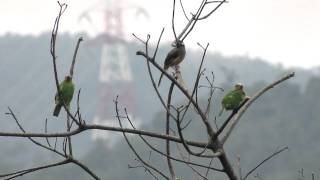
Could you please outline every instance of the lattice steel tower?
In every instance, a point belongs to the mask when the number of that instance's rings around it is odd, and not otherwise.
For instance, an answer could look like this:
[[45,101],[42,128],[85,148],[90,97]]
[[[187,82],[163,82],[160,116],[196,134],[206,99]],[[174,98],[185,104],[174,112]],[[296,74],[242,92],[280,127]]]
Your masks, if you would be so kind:
[[[92,123],[114,126],[119,126],[115,117],[115,110],[113,101],[116,95],[120,95],[119,99],[122,105],[126,107],[131,112],[137,112],[135,95],[133,83],[133,76],[128,55],[128,48],[126,42],[123,38],[124,37],[123,26],[123,16],[124,10],[128,8],[128,3],[123,0],[104,0],[99,3],[99,9],[103,2],[104,24],[104,32],[96,37],[94,41],[102,42],[102,46],[100,63],[99,82],[99,96],[96,114]],[[111,133],[99,131],[93,131],[92,135],[93,139],[100,139],[100,138],[108,140],[108,146],[113,144],[118,138]],[[139,124],[139,119],[137,115],[133,113],[129,115]],[[145,12],[141,7],[135,7],[139,11]]]

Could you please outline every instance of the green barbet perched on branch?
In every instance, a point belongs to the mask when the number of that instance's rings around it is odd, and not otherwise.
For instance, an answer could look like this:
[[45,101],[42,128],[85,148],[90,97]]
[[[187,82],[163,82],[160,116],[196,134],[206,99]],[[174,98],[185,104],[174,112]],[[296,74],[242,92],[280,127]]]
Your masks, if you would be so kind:
[[233,110],[239,107],[239,106],[244,99],[245,99],[246,95],[244,91],[243,90],[243,85],[239,83],[235,85],[235,89],[228,92],[223,98],[221,102],[222,108],[219,114],[219,116],[221,116],[224,110]]
[[63,82],[59,85],[59,89],[60,93],[62,99],[59,98],[59,94],[57,93],[56,92],[55,99],[55,103],[56,105],[54,110],[53,115],[57,117],[58,116],[63,105],[64,102],[68,109],[70,108],[70,103],[72,99],[74,92],[74,85],[70,76],[66,76]]

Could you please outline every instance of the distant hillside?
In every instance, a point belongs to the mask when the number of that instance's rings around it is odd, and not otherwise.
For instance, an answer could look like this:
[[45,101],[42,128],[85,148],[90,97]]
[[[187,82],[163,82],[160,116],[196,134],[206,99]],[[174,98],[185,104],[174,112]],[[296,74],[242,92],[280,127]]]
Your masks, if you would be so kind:
[[[0,37],[0,91],[4,94],[0,98],[0,110],[4,111],[7,106],[14,107],[19,116],[28,119],[30,127],[37,129],[36,123],[51,115],[53,104],[52,99],[55,93],[52,63],[51,57],[49,52],[50,34],[46,33],[36,37],[30,36],[7,35]],[[213,70],[217,86],[235,82],[241,82],[245,85],[250,85],[256,82],[261,81],[269,82],[288,70],[279,65],[272,65],[260,59],[251,59],[245,56],[229,57],[225,57],[220,54],[207,53],[205,64],[208,73]],[[75,81],[78,89],[82,88],[81,103],[84,117],[90,122],[95,113],[96,105],[99,89],[98,77],[100,69],[101,43],[95,43],[85,37],[85,41],[81,45],[78,56],[78,60],[75,71]],[[150,85],[150,81],[146,71],[146,66],[143,58],[135,55],[136,51],[144,48],[136,42],[128,42],[128,53],[134,78],[134,82],[135,86],[132,90],[136,93],[138,98],[142,96],[152,100],[154,93]],[[72,57],[75,44],[78,36],[67,34],[63,34],[58,37],[57,48],[58,62],[58,69],[61,80],[68,70]],[[184,80],[191,86],[201,59],[202,51],[188,51],[186,59],[181,67]],[[296,72],[295,83],[304,87],[308,79],[313,75],[312,70],[294,69]],[[157,61],[162,64],[163,60],[170,48],[169,44],[160,45],[160,48]],[[150,118],[159,108],[153,107],[145,118],[145,113],[141,113],[141,109],[137,110],[143,119]],[[52,126],[60,127],[57,123],[53,122]],[[163,87],[169,84],[165,79]],[[155,79],[159,73],[155,70]]]
[[[43,131],[44,121],[48,117],[50,131],[59,131],[64,125],[63,118],[57,119],[52,117],[52,110],[54,106],[53,98],[55,93],[52,62],[49,50],[50,34],[46,33],[36,37],[30,36],[5,35],[0,37],[0,91],[2,95],[0,99],[0,117],[2,121],[1,131],[19,131],[11,119],[4,114],[7,110],[7,106],[12,107],[16,114],[28,131]],[[240,126],[260,126],[254,122],[258,115],[262,122],[266,123],[270,121],[269,127],[276,132],[281,132],[279,128],[290,124],[290,134],[286,135],[289,139],[295,135],[292,131],[301,127],[308,131],[317,126],[301,123],[301,118],[307,118],[301,115],[314,114],[307,120],[315,120],[317,116],[317,106],[310,106],[306,108],[305,103],[315,103],[311,95],[319,91],[318,87],[310,88],[315,83],[308,83],[310,78],[314,76],[313,70],[295,69],[297,75],[288,85],[277,91],[278,95],[271,94],[269,99],[264,99],[263,103],[252,108]],[[205,64],[208,72],[213,71],[215,75],[216,85],[226,87],[236,82],[241,82],[247,87],[249,92],[263,84],[271,81],[288,71],[293,71],[284,68],[280,65],[272,65],[260,59],[252,59],[246,56],[227,57],[217,53],[207,53]],[[94,44],[85,36],[79,51],[75,72],[75,79],[77,90],[81,87],[81,107],[83,116],[89,124],[96,113],[99,88],[98,76],[100,64],[101,44]],[[141,57],[135,55],[136,51],[142,49],[141,45],[136,42],[128,42],[128,52],[134,79],[132,90],[135,94],[136,101],[136,112],[146,124],[145,126],[152,126],[154,117],[161,109],[160,104],[155,97],[146,69],[145,60]],[[0,152],[2,159],[0,163],[0,169],[13,166],[19,163],[23,166],[45,159],[49,160],[53,157],[43,156],[45,158],[39,158],[39,149],[35,149],[25,140],[18,140],[10,142],[2,138]],[[61,34],[58,39],[57,45],[58,67],[61,79],[68,70],[77,36],[68,34]],[[190,87],[194,79],[194,75],[201,60],[202,52],[198,51],[188,51],[186,59],[181,67],[183,78]],[[75,140],[77,151],[87,161],[86,157],[90,156],[96,145],[90,140],[90,134],[86,133]],[[22,156],[27,160],[22,163],[2,156],[16,148],[15,142],[19,142],[25,151]],[[167,44],[162,44],[159,50],[158,61],[162,64],[165,56],[171,47]],[[259,106],[262,114],[266,110],[263,104],[272,105],[270,112],[274,112],[274,117],[259,116]],[[163,94],[167,92],[168,81],[164,80],[160,89]],[[112,100],[116,94],[107,102],[113,108]],[[272,135],[270,130],[261,138]],[[278,119],[287,116],[284,122]],[[156,80],[160,74],[155,72]],[[247,118],[252,123],[245,123]],[[319,82],[313,78],[309,81]],[[284,143],[275,142],[280,146]],[[238,150],[243,150],[240,144]],[[128,163],[128,158],[122,161]],[[290,123],[291,118],[295,123]],[[286,96],[288,92],[293,93]],[[273,106],[274,102],[278,106]],[[85,155],[89,150],[89,154]],[[231,153],[239,153],[235,151]]]
[[[320,127],[319,122],[319,114],[320,102],[312,100],[320,90],[320,77],[313,77],[307,83],[306,89],[302,91],[299,86],[290,81],[281,85],[265,95],[251,106],[231,136],[229,141],[226,145],[225,149],[229,156],[232,163],[236,163],[236,157],[240,154],[243,173],[245,173],[259,162],[277,149],[288,145],[289,150],[284,152],[275,158],[269,161],[259,168],[257,171],[263,179],[286,180],[298,180],[298,170],[304,168],[306,177],[310,177],[312,171],[318,178],[320,174],[319,170],[320,158],[314,158],[320,156],[319,140],[318,136]],[[133,153],[129,150],[127,145],[123,139],[112,149],[106,149],[104,141],[96,141],[89,152],[81,159],[100,176],[104,179],[119,179],[123,180],[130,179],[148,180],[151,177],[141,169],[128,169],[128,164],[132,165],[136,165]],[[76,167],[72,166],[56,168],[29,176],[25,179],[35,180],[46,179],[64,179],[62,178],[85,180],[89,178],[86,174],[82,172]],[[185,131],[185,137],[205,141],[207,137],[204,133],[203,127],[194,113],[189,113],[186,118],[193,119],[190,125]],[[154,117],[152,122],[141,128],[163,133],[165,127],[164,112],[158,112]],[[131,136],[130,140],[138,150],[143,157],[147,158],[149,155],[149,150],[137,136]],[[174,163],[178,176],[184,179],[195,179],[193,172],[186,167],[181,167],[179,163]],[[167,171],[165,164],[167,162],[156,153],[152,153],[150,162]],[[263,82],[258,82],[246,88],[249,95],[267,84]],[[151,143],[161,151],[165,151],[164,141],[148,138]],[[219,101],[214,101],[211,118],[217,113]],[[215,173],[212,179],[226,180],[225,176]],[[224,113],[223,117],[216,120],[220,126],[228,113]],[[177,152],[175,146],[171,146],[174,150],[173,155],[179,157]],[[203,97],[203,103],[207,102]],[[220,99],[219,95],[215,98]]]

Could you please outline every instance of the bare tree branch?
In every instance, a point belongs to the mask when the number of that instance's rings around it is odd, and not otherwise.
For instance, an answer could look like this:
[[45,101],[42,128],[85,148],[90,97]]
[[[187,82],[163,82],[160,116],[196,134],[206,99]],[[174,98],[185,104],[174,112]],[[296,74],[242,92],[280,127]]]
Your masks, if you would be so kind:
[[[202,68],[204,60],[206,55],[207,49],[209,45],[209,42],[206,47],[206,48],[203,49],[204,52],[203,53],[200,65],[199,66],[199,67],[196,80],[194,86],[193,85],[193,90],[191,96],[192,99],[195,93],[198,88],[199,82],[201,75]],[[191,104],[191,99],[189,99],[189,101],[187,105],[181,118],[181,120],[183,120],[189,107]]]
[[283,82],[293,77],[294,77],[295,73],[293,72],[288,74],[273,82],[259,91],[248,100],[242,107],[234,117],[234,118],[230,127],[223,138],[221,139],[222,143],[226,142],[232,131],[236,125],[239,121],[242,116],[251,104],[262,95],[269,90],[273,88]]
[[[199,164],[193,162],[189,162],[169,156],[166,154],[160,151],[156,148],[151,145],[142,135],[139,135],[140,138],[146,143],[148,147],[155,152],[156,152],[165,157],[170,158],[170,159],[181,163],[188,164],[195,166],[196,166],[209,169],[212,170],[214,170],[220,172],[224,172],[223,170],[207,166]],[[127,118],[126,118],[129,122],[133,129],[136,129],[129,117],[127,113],[127,112],[125,113],[127,114]],[[125,110],[126,111],[126,108]]]
[[[121,132],[129,147],[136,157],[137,166],[127,166],[130,168],[142,168],[155,179],[163,178],[169,180],[174,180],[178,179],[174,170],[172,160],[182,163],[187,166],[200,178],[207,180],[210,170],[225,173],[230,180],[244,180],[258,168],[267,161],[286,149],[286,147],[272,154],[247,173],[243,179],[239,169],[239,177],[235,172],[236,168],[232,166],[224,150],[224,144],[248,107],[258,98],[267,91],[286,80],[294,76],[294,73],[289,74],[274,82],[259,91],[250,99],[243,101],[239,107],[232,112],[219,129],[216,123],[216,128],[212,127],[209,115],[214,92],[217,87],[214,86],[214,76],[212,72],[212,80],[205,76],[206,69],[202,67],[209,44],[205,47],[198,43],[203,50],[202,58],[196,75],[196,79],[191,94],[184,85],[180,71],[180,66],[176,66],[176,73],[174,77],[167,73],[156,61],[156,57],[164,30],[163,28],[157,42],[157,46],[152,56],[149,53],[149,46],[150,34],[145,41],[133,34],[138,40],[144,44],[144,51],[137,51],[136,55],[140,55],[145,58],[148,72],[153,87],[166,113],[166,127],[165,134],[156,133],[152,131],[136,129],[129,117],[126,109],[124,109],[125,114],[121,115],[119,107],[118,95],[114,101],[116,117],[119,123],[120,127],[116,127],[90,124],[92,125],[87,125],[81,116],[80,107],[80,90],[78,91],[77,108],[76,113],[71,113],[63,101],[63,106],[67,114],[66,124],[66,128],[65,132],[57,133],[49,133],[47,118],[45,121],[44,133],[27,133],[10,107],[7,114],[11,116],[19,127],[22,133],[10,132],[0,132],[0,136],[9,137],[19,137],[28,138],[32,143],[53,153],[64,159],[59,162],[0,175],[0,177],[4,177],[10,179],[43,169],[70,163],[76,164],[93,178],[97,180],[101,179],[85,165],[73,157],[73,153],[71,137],[75,136],[85,131],[94,129],[104,131]],[[226,0],[216,1],[202,0],[196,12],[191,14],[191,18],[188,18],[182,0],[179,1],[184,15],[188,22],[181,32],[177,34],[175,27],[176,0],[173,0],[172,19],[172,29],[174,34],[175,42],[184,40],[193,30],[197,22],[205,19],[212,15],[223,4],[227,2]],[[183,121],[190,106],[194,107],[198,120],[202,122],[207,131],[201,132],[209,137],[208,141],[204,142],[188,140],[185,139],[183,130],[190,125],[191,120],[186,123]],[[59,28],[60,20],[68,5],[58,2],[60,8],[52,29],[50,45],[56,89],[59,97],[61,97],[59,86],[56,49],[56,42]],[[151,65],[165,75],[171,83],[166,103],[154,80],[153,73],[151,69]],[[151,150],[149,156],[149,160],[144,160],[137,151],[128,138],[127,133],[139,135],[142,140]],[[152,152],[156,152],[166,159],[171,178],[161,171],[158,167],[151,164],[150,159]],[[184,95],[187,101],[183,106],[179,106],[173,105],[172,99],[174,86]],[[198,91],[201,87],[205,87],[209,89],[208,102],[202,109],[198,100]],[[166,141],[166,153],[159,150],[147,141],[146,137],[161,139]],[[77,40],[69,73],[73,79],[76,58],[82,37]],[[172,156],[172,150],[170,146],[172,142],[176,143],[181,159]],[[214,159],[218,159],[221,164],[222,169],[210,167]],[[123,128],[122,119],[127,119],[133,128]],[[198,164],[196,160],[210,160],[209,165]],[[204,77],[206,78],[208,85],[201,86],[199,83]],[[175,120],[177,128],[170,127],[170,120]],[[62,140],[62,146],[57,148],[57,144],[58,140]],[[50,143],[50,138],[55,138],[54,146]],[[210,3],[213,4],[213,9],[206,9]],[[199,148],[201,152],[195,152],[194,147]],[[183,145],[184,149],[179,149],[179,144]],[[210,13],[202,15],[205,10]],[[221,133],[224,133],[224,137],[220,138]],[[177,113],[172,113],[173,108]],[[240,158],[238,162],[240,170]],[[40,139],[38,142],[36,136]],[[182,127],[182,124],[187,124]]]
[[91,176],[95,179],[98,180],[100,180],[100,178],[94,173],[85,165],[79,161],[75,159],[72,157],[70,157],[70,161],[77,165],[85,171]]
[[240,160],[241,160],[240,157],[240,155],[237,155],[237,163],[239,178],[242,180],[243,179],[242,176],[242,172]]
[[137,55],[140,55],[146,58],[146,60],[156,67],[159,70],[172,82],[178,87],[181,92],[185,95],[187,99],[189,99],[196,109],[201,117],[201,119],[205,125],[205,126],[207,129],[208,134],[209,134],[212,138],[215,133],[210,124],[204,113],[200,108],[198,103],[189,95],[188,91],[180,85],[178,81],[177,81],[172,77],[159,65],[154,61],[152,61],[150,57],[146,54],[143,52],[139,51],[138,50]]
[[[128,145],[132,151],[139,160],[142,163],[147,167],[151,169],[156,172],[164,178],[168,180],[170,180],[170,178],[166,176],[166,175],[156,168],[142,159],[138,153],[132,145],[129,140],[125,132],[123,132],[123,135]],[[114,101],[115,105],[116,116],[118,120],[120,126],[122,129],[122,123],[120,117],[118,105],[118,95]]]
[[[170,135],[170,130],[169,132],[170,126],[170,113],[171,99],[173,91],[174,85],[174,83],[171,83],[168,94],[167,107],[168,110],[166,114],[166,134],[169,135]],[[167,162],[168,166],[171,177],[173,180],[177,178],[176,177],[172,163],[170,158],[169,157],[171,153],[170,152],[170,141],[168,140],[166,140],[166,146]]]
[[[64,98],[61,98],[61,93],[59,88],[59,84],[58,73],[56,62],[57,58],[56,53],[56,40],[58,33],[60,20],[67,7],[67,4],[63,3],[62,5],[58,0],[59,8],[60,6],[59,12],[56,18],[52,31],[51,36],[50,51],[52,58],[54,74],[55,83],[58,97],[63,101],[63,106],[68,116],[70,116],[74,122],[78,125],[79,125],[79,123],[72,115],[67,107],[65,101],[64,103]],[[76,52],[78,47],[77,47],[74,53],[74,57],[70,70],[70,76],[72,72],[72,76],[73,74],[73,70],[76,57]],[[80,43],[81,39],[80,41],[81,37],[78,41]]]
[[182,0],[178,0],[180,1],[180,5],[183,11],[183,13],[185,17],[189,22],[190,20],[186,14],[186,12],[183,5]]
[[60,4],[58,0],[58,3],[60,7],[59,13],[57,17],[56,18],[52,31],[50,47],[50,52],[52,57],[53,67],[54,71],[55,81],[57,92],[60,98],[61,96],[59,90],[59,85],[58,74],[56,64],[56,59],[57,57],[55,51],[57,33],[58,33],[60,19],[64,11],[66,10],[67,6],[66,4]]
[[180,122],[180,117],[179,119],[180,113],[178,110],[177,112],[178,121],[176,121],[179,136],[182,142],[182,144],[189,154],[200,157],[212,158],[217,157],[221,155],[222,155],[222,151],[219,150],[211,155],[202,154],[207,151],[207,149],[209,145],[209,142],[206,147],[204,147],[202,151],[198,153],[193,152],[189,147],[187,143],[185,142],[181,127]]
[[14,179],[14,178],[25,175],[26,174],[27,174],[41,170],[46,169],[53,167],[59,166],[70,163],[71,161],[69,159],[65,159],[65,160],[55,163],[53,163],[46,165],[33,168],[26,169],[17,171],[12,173],[2,174],[0,174],[0,177],[4,177],[5,179],[6,180]]
[[[166,73],[164,69],[160,66],[152,59],[145,53],[141,51],[138,51],[137,54],[143,56],[149,62],[165,75],[166,75],[171,82],[173,82],[186,97],[187,99],[191,100],[192,103],[198,112],[200,116],[202,121],[205,125],[209,137],[214,137],[215,133],[210,124],[204,113],[200,108],[198,103],[189,95],[188,91],[181,86],[175,79]],[[223,148],[222,149],[223,144],[217,138],[216,142],[215,142],[208,145],[213,147],[209,148],[215,153],[216,151],[223,152],[222,155],[218,157],[221,163],[224,168],[226,173],[230,179],[231,180],[238,180],[238,178],[235,173],[230,163],[230,162],[224,153]]]
[[[160,101],[164,108],[168,113],[168,110],[166,106],[165,102],[159,91],[155,81],[153,75],[151,71],[151,69],[149,61],[146,61],[149,75],[152,85],[153,86],[156,93]],[[155,61],[155,57],[157,53],[160,41],[164,31],[164,28],[163,28],[159,37],[158,40],[156,48],[152,58],[151,57],[150,61]],[[149,35],[147,41],[144,41],[140,38],[133,34],[134,36],[135,37],[145,45],[145,48],[146,56],[149,57],[148,52],[148,42],[150,37]],[[176,120],[175,116],[170,113],[170,116],[175,120]],[[137,55],[140,53],[138,50]],[[165,73],[168,75],[166,71]]]
[[228,2],[225,0],[221,1],[214,1],[206,2],[206,4],[208,4],[214,2],[219,2],[219,4],[211,11],[209,11],[211,12],[206,15],[202,17],[199,17],[198,20],[202,20],[207,18],[219,8],[222,4]]
[[251,98],[247,98],[239,105],[240,106],[232,111],[232,112],[224,122],[220,128],[218,130],[216,134],[213,139],[213,141],[219,136],[226,127],[230,121],[231,119],[232,121],[232,119],[243,105],[245,105],[245,103]]
[[[49,134],[41,133],[24,133],[4,132],[0,132],[0,136],[7,137],[44,137],[42,138],[49,137],[63,137],[72,136],[80,133],[84,131],[96,129],[94,130],[101,130],[112,131],[129,133],[134,134],[143,135],[152,137],[166,140],[167,139],[168,139],[175,142],[182,143],[180,138],[179,138],[175,136],[156,133],[143,130],[133,130],[135,129],[117,127],[98,125],[90,125],[84,124],[86,125],[81,125],[81,127],[77,129],[73,130],[69,132],[55,133],[47,133]],[[192,146],[201,147],[206,147],[207,143],[192,141],[187,141],[186,139],[186,143]]]
[[[56,150],[54,146],[54,149],[50,147],[46,146],[39,142],[35,140],[31,137],[30,136],[26,136],[31,142],[40,147],[46,149],[55,153],[61,156],[61,157],[65,157],[64,154]],[[15,121],[21,131],[25,134],[26,132],[22,125],[20,123],[18,119],[10,107],[8,107],[9,113],[6,113],[6,114],[11,116]],[[47,137],[46,138],[47,140]]]
[[159,180],[159,178],[154,174],[156,173],[154,173],[148,168],[139,161],[139,159],[134,159],[141,165],[134,165],[136,166],[128,165],[128,169],[133,168],[143,168],[144,169],[146,173],[150,174],[154,179]]
[[[211,158],[211,159],[209,163],[208,167],[211,167],[212,163],[214,159],[215,158]],[[207,168],[206,173],[206,177],[208,177],[210,170],[210,168]]]
[[[203,176],[198,170],[193,167],[188,163],[185,164],[193,171],[191,172],[193,172],[197,175],[201,177],[205,180],[209,180],[208,179],[204,174]],[[186,161],[191,162],[190,159],[190,154],[188,154],[188,158],[183,155],[182,151],[179,147],[177,143],[177,146],[178,152],[182,159],[184,159]]]
[[74,52],[73,59],[70,69],[70,77],[73,78],[74,67],[76,60],[77,53],[79,48],[80,43],[83,39],[84,38],[80,37],[77,42]]
[[178,42],[178,38],[176,34],[175,27],[174,18],[175,20],[175,8],[176,10],[175,5],[176,0],[173,0],[173,4],[172,17],[172,28],[175,40],[176,44]]
[[243,179],[244,180],[251,174],[259,167],[266,162],[277,155],[284,151],[288,149],[288,147],[285,147],[275,152],[266,158],[262,161],[255,167],[246,174]]
[[[181,39],[182,41],[188,36],[195,26],[198,20],[203,20],[209,17],[214,12],[224,3],[227,1],[225,0],[221,1],[210,13],[202,17],[200,17],[204,8],[208,3],[208,1],[207,0],[203,0],[201,4],[198,9],[196,14],[192,16],[191,20],[189,22],[185,28],[179,36],[179,38],[182,37]],[[186,30],[189,29],[188,31]],[[183,37],[181,36],[184,35]]]

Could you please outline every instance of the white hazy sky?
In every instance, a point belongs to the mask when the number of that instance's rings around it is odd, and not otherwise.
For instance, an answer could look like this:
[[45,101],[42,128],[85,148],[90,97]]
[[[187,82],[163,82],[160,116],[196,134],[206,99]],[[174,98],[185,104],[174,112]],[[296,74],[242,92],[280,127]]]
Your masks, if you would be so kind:
[[[207,19],[198,23],[194,31],[186,40],[186,46],[196,48],[196,41],[205,44],[209,42],[211,51],[218,51],[227,56],[247,54],[252,57],[260,57],[274,63],[281,63],[287,67],[298,66],[308,68],[320,65],[320,55],[319,51],[320,43],[320,0],[229,0],[229,3],[225,4],[214,14]],[[0,20],[1,24],[0,35],[10,32],[22,34],[33,34],[37,35],[44,31],[51,30],[56,15],[58,11],[58,6],[56,0],[0,0]],[[127,34],[127,39],[132,40],[131,33],[135,33],[141,37],[149,33],[155,42],[162,28],[166,28],[164,36],[165,40],[172,39],[171,20],[171,14],[172,0],[129,0],[132,4],[136,3],[148,10],[150,17],[149,19],[142,18],[134,19],[132,9],[125,12],[125,31]],[[60,30],[73,32],[86,31],[93,36],[98,33],[103,31],[103,16],[102,11],[104,2],[109,0],[61,0],[61,2],[66,2],[69,6],[62,20]],[[187,12],[194,12],[201,0],[183,0]],[[90,24],[84,20],[78,21],[79,16],[84,10],[93,9],[91,15],[94,22]],[[186,22],[178,10],[177,16],[177,29],[181,30],[184,26]]]

